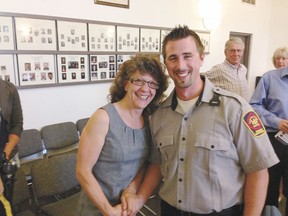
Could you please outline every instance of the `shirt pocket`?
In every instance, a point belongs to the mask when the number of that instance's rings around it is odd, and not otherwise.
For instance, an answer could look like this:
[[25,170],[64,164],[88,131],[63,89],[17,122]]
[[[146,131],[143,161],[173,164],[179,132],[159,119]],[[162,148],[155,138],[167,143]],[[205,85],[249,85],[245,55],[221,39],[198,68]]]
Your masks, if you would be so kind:
[[161,154],[161,172],[164,178],[166,176],[168,172],[172,162],[173,162],[172,157],[175,153],[175,146],[173,136],[162,136],[161,138],[157,140],[157,147],[159,150]]

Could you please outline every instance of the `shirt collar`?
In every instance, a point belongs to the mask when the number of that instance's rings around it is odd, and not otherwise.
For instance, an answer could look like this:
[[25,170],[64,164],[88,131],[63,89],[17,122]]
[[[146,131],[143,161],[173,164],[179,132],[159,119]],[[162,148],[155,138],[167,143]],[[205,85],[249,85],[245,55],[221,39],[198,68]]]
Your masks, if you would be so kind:
[[[201,76],[201,78],[204,82],[204,88],[199,96],[199,98],[197,102],[196,101],[196,106],[197,106],[203,102],[208,103],[210,103],[209,102],[213,96],[213,89],[215,88],[213,84],[209,81],[210,80],[204,77],[206,76]],[[167,99],[163,102],[161,106],[164,107],[170,107],[170,105],[172,109],[175,110],[178,104],[176,96],[176,94],[175,87]]]
[[239,66],[236,66],[232,64],[226,59],[225,58],[224,64],[226,64],[232,68],[236,70],[237,70],[241,69],[242,65],[240,62]]

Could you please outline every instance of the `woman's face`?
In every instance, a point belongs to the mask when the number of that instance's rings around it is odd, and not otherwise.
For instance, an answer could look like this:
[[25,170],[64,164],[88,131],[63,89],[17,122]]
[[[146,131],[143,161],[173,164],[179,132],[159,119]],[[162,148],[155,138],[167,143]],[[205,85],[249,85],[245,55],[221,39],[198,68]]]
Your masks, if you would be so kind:
[[125,86],[126,93],[125,98],[128,97],[132,103],[132,107],[142,109],[146,108],[147,105],[152,101],[155,96],[158,85],[157,81],[148,73],[140,74],[139,70],[132,75],[128,81]]
[[287,67],[288,65],[288,57],[287,57],[283,55],[278,55],[280,56],[275,57],[275,66],[277,69],[280,68]]

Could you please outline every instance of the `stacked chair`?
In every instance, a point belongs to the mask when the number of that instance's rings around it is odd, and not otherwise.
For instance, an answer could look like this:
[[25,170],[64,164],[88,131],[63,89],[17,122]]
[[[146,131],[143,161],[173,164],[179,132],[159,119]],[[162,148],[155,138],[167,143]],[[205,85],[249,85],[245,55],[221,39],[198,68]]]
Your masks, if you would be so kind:
[[79,143],[79,136],[77,128],[75,123],[71,122],[65,122],[61,123],[53,124],[45,126],[41,129],[41,134],[46,151],[46,156],[49,157],[56,155],[61,154],[72,151],[78,152],[77,151]]
[[74,152],[69,152],[69,153],[57,155],[47,159],[43,160],[36,164],[31,167],[31,171],[33,190],[35,197],[35,202],[39,213],[44,215],[55,216],[72,216],[76,215],[76,210],[79,196],[80,192],[80,187],[78,182],[76,178],[76,164],[77,154]]

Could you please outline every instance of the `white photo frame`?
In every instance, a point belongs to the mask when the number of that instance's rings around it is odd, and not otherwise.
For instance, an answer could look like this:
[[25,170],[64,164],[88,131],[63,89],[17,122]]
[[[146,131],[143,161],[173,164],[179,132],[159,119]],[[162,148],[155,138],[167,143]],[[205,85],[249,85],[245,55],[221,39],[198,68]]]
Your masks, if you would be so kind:
[[16,29],[16,33],[17,49],[20,50],[55,50],[57,49],[56,44],[56,30],[55,21],[53,20],[34,19],[28,18],[22,18],[16,17],[15,20]]
[[0,50],[13,50],[15,46],[14,42],[14,38],[13,37],[14,31],[12,17],[0,17]]
[[3,80],[11,82],[15,85],[16,85],[15,73],[14,66],[14,58],[12,54],[0,54],[0,78]]
[[72,22],[64,21],[57,21],[58,37],[58,42],[59,50],[62,51],[86,51],[88,50],[87,45],[87,24],[85,23]]
[[110,51],[115,52],[116,50],[116,31],[115,26],[110,25],[106,25],[94,24],[89,23],[88,25],[89,33],[89,50],[92,51],[101,51],[105,52],[106,51]]
[[57,56],[58,68],[58,79],[59,83],[67,83],[80,82],[89,81],[88,68],[88,56],[86,55],[59,55]]
[[131,27],[129,27],[117,26],[117,51],[122,52],[139,52],[139,30],[140,32],[139,28]]
[[56,78],[55,65],[54,56],[52,55],[37,55],[19,54],[18,57],[19,79],[20,86],[35,85],[47,84],[51,84],[56,83]]
[[140,51],[143,52],[160,52],[160,45],[161,47],[160,38],[160,30],[156,29],[149,29],[141,28],[140,31]]
[[117,71],[116,65],[117,58],[116,60],[116,55],[90,55],[90,73],[91,81],[108,80],[114,79],[116,75]]

